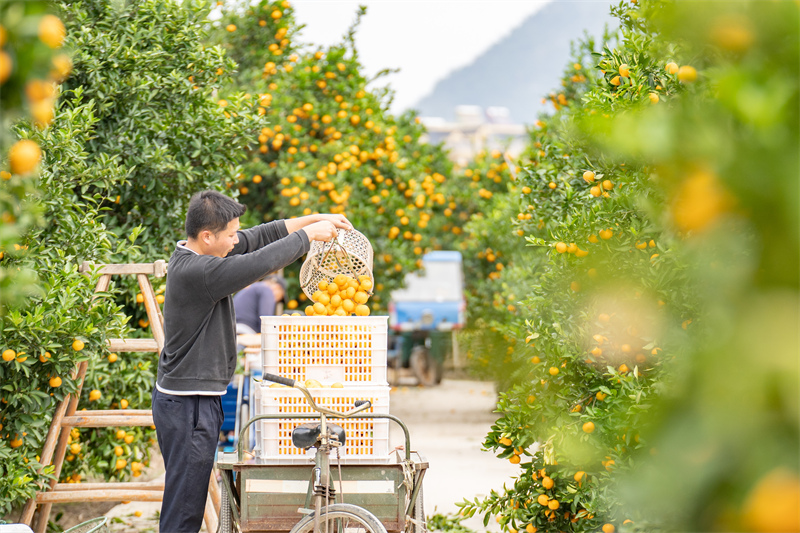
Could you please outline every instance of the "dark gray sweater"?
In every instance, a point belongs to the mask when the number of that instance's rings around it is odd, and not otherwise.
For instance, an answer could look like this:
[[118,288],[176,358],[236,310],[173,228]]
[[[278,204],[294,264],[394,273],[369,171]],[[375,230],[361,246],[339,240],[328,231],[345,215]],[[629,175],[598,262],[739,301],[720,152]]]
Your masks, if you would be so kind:
[[191,393],[212,395],[224,393],[234,373],[237,361],[234,306],[231,295],[256,281],[264,275],[289,265],[309,251],[309,240],[304,230],[288,234],[284,220],[279,220],[238,232],[239,242],[225,258],[208,255],[200,255],[182,246],[177,246],[169,262],[164,306],[165,346],[159,358],[157,382],[160,389],[184,394]]

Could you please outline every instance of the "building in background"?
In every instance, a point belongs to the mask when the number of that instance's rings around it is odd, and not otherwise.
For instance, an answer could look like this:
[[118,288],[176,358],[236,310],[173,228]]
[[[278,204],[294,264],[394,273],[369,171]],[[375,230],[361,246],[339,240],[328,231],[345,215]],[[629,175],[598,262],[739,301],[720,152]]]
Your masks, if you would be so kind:
[[525,124],[514,124],[507,107],[488,107],[484,109],[478,106],[468,105],[456,106],[455,114],[456,118],[455,122],[449,122],[439,117],[420,117],[421,123],[426,127],[427,133],[421,140],[433,144],[444,143],[444,147],[449,151],[450,157],[455,163],[464,166],[477,154],[482,151],[498,150],[507,154],[512,158],[516,158],[526,146],[528,137]]

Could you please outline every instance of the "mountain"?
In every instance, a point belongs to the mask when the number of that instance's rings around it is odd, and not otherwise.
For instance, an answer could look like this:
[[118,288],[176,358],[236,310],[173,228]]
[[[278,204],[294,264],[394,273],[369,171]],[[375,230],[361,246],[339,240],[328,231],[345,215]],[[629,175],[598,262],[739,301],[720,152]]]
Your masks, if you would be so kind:
[[606,0],[554,0],[529,17],[508,35],[474,60],[471,64],[454,71],[436,85],[432,92],[413,106],[424,117],[441,117],[449,121],[455,120],[455,108],[459,105],[473,105],[485,108],[492,106],[508,107],[513,122],[532,123],[543,108],[541,98],[557,88],[570,56],[570,43],[587,33],[600,39],[606,24],[613,28],[615,20],[609,15],[610,2]]

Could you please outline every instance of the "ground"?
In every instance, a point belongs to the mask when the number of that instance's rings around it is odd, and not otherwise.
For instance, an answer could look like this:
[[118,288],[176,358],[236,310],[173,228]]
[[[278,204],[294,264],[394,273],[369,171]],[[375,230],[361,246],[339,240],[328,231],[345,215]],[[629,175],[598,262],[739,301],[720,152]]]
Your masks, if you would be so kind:
[[[410,432],[412,449],[421,453],[430,465],[423,484],[426,515],[437,513],[447,514],[457,512],[456,502],[488,493],[491,489],[498,489],[518,471],[518,467],[497,459],[490,453],[481,450],[481,443],[497,415],[493,412],[496,398],[493,383],[459,379],[445,379],[439,386],[428,388],[417,387],[411,379],[400,377],[391,391],[390,411],[406,423]],[[132,502],[127,504],[98,506],[85,504],[74,504],[58,509],[66,512],[60,523],[66,528],[103,513],[109,517],[109,529],[114,533],[158,532],[157,515],[161,503]],[[403,443],[402,432],[394,423],[390,436],[392,445]],[[476,517],[464,522],[468,527],[480,531],[484,529],[480,518]],[[146,478],[158,477],[162,472],[154,461]]]

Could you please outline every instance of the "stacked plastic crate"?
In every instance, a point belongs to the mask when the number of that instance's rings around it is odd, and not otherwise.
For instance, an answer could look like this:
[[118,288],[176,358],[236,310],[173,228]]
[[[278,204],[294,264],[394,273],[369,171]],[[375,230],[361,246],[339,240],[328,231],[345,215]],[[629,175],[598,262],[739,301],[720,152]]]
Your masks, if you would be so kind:
[[[319,405],[342,412],[352,409],[357,400],[370,400],[372,407],[366,412],[389,413],[389,389],[386,370],[387,350],[387,317],[342,317],[281,316],[262,318],[262,372],[298,380],[306,384],[312,396]],[[338,450],[344,463],[389,462],[389,421],[385,419],[352,418],[342,419],[329,417],[330,421],[343,427],[346,433],[346,444]],[[278,418],[257,421],[254,429],[257,459],[265,463],[306,463],[313,459],[314,450],[305,451],[292,446],[291,433],[293,428],[311,420]],[[314,414],[299,390],[264,381],[254,384],[254,414]]]

